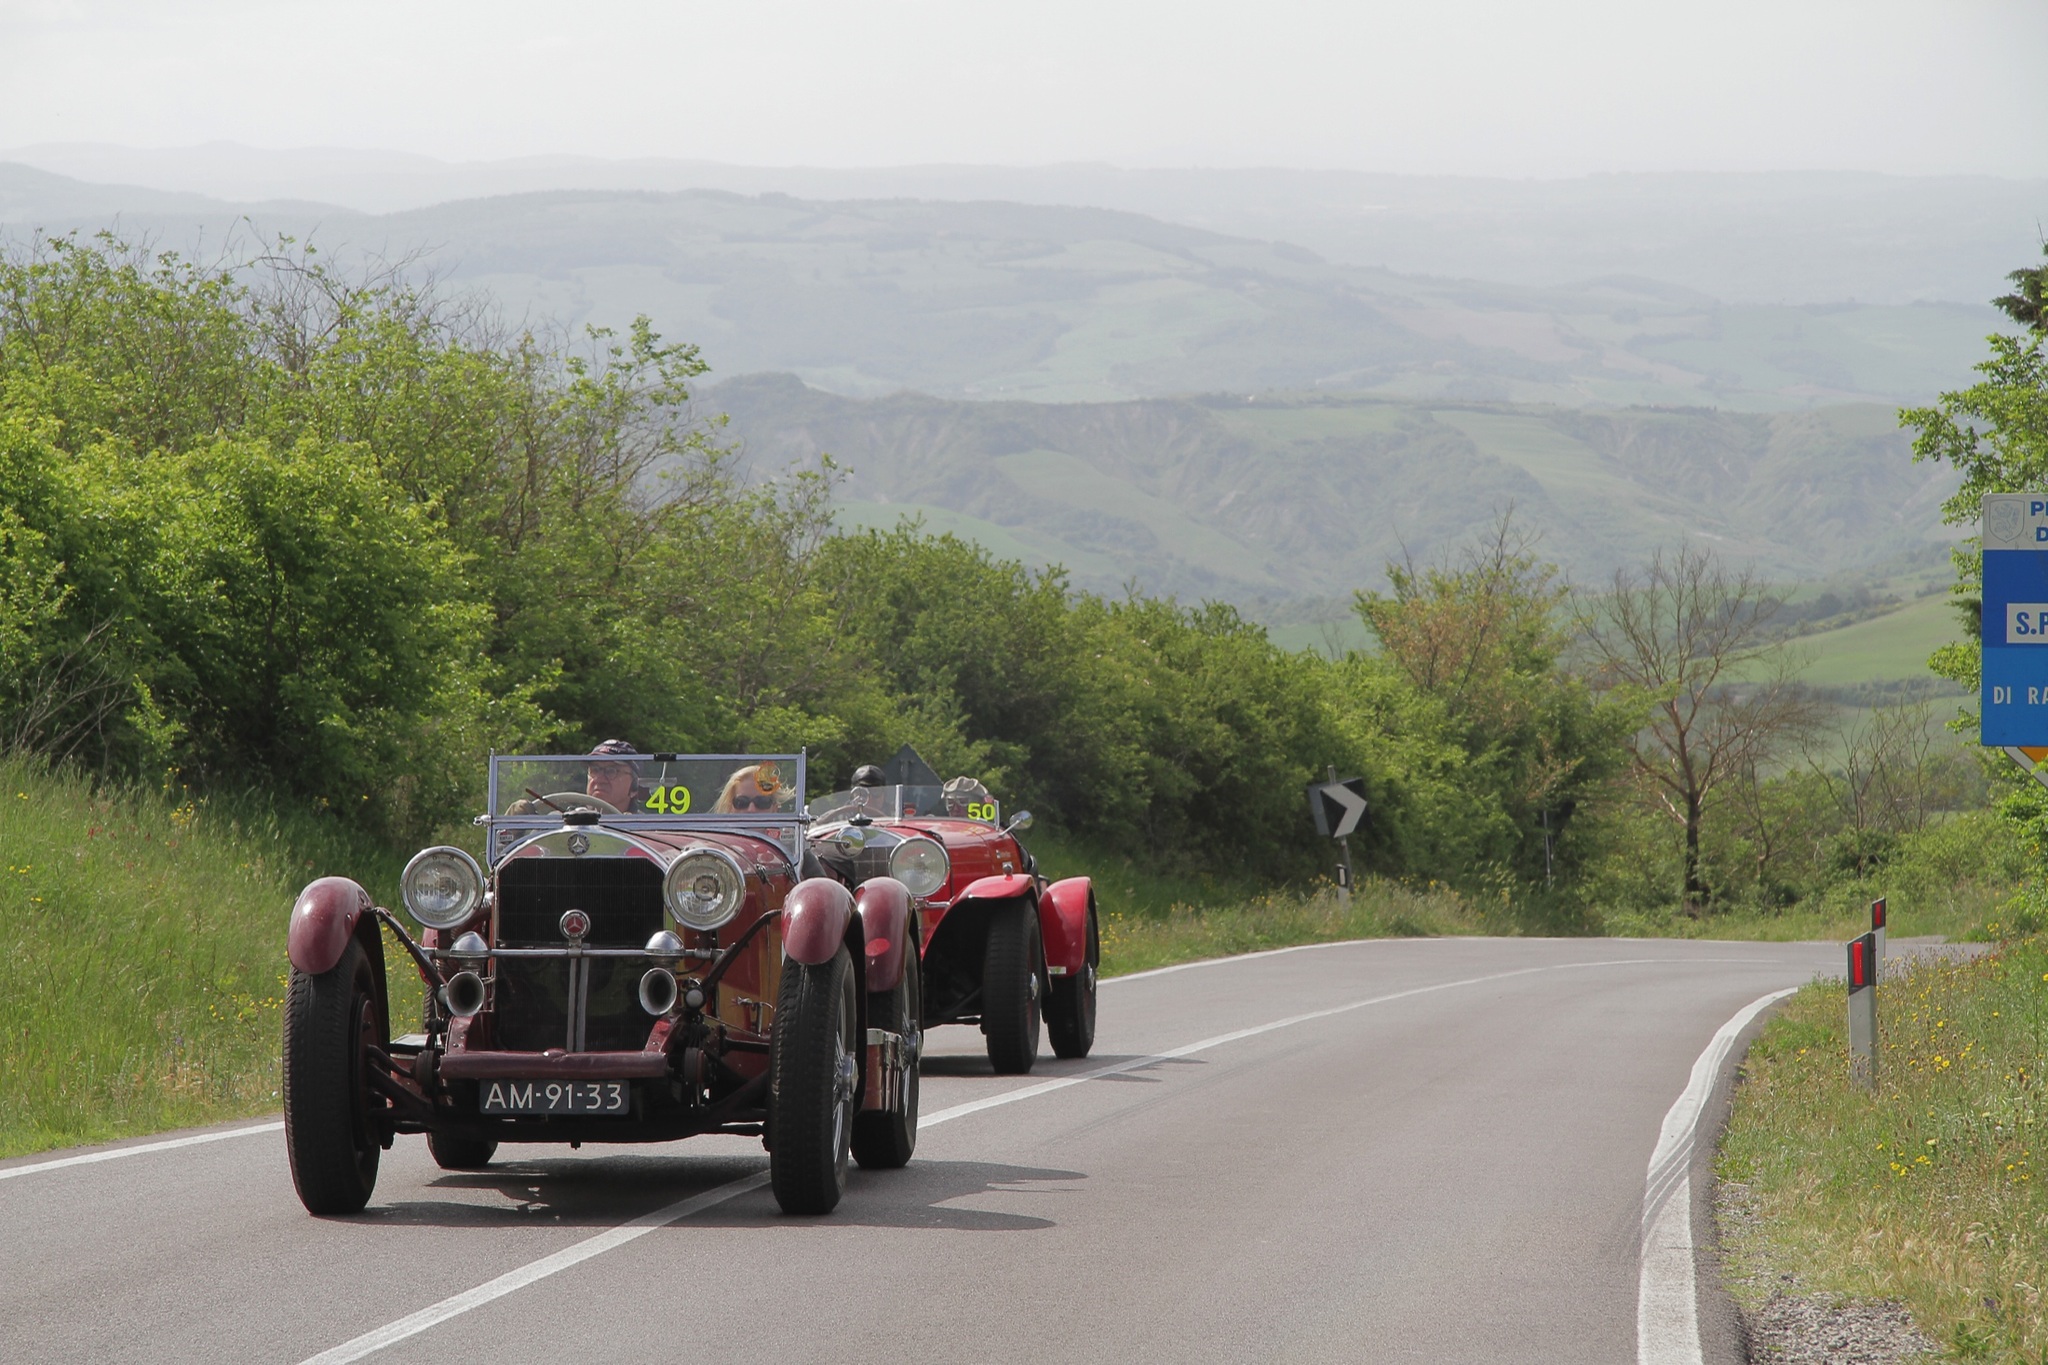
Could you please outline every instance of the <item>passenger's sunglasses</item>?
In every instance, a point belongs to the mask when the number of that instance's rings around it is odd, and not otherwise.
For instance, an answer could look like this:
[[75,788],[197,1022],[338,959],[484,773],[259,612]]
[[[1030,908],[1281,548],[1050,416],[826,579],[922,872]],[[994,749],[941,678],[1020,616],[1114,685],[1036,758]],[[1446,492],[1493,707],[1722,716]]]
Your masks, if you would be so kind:
[[770,795],[762,795],[754,798],[742,795],[734,795],[731,803],[734,811],[756,810],[767,811],[775,808],[776,798]]

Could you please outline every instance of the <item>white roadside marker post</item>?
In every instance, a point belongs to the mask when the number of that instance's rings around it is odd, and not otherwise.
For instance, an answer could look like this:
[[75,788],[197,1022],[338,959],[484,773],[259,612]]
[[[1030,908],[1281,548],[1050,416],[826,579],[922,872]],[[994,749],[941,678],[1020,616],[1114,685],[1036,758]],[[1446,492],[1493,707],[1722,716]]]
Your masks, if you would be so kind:
[[1887,905],[1886,898],[1881,897],[1871,902],[1871,930],[1874,936],[1874,959],[1872,971],[1873,981],[1880,980],[1886,955],[1886,933]]
[[1873,931],[1847,943],[1849,1058],[1852,1081],[1864,1090],[1876,1089],[1878,1069],[1877,1042],[1876,982],[1877,931]]

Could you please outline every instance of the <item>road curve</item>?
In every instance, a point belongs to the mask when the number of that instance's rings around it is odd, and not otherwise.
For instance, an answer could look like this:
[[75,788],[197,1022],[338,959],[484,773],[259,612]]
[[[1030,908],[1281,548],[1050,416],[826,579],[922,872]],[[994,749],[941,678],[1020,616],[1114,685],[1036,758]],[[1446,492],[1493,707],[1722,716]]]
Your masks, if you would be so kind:
[[1105,982],[1095,1055],[1073,1064],[1043,1056],[1031,1077],[991,1077],[972,1030],[935,1030],[925,1069],[920,1149],[906,1171],[855,1175],[835,1216],[782,1218],[763,1184],[759,1143],[718,1137],[659,1147],[508,1148],[485,1173],[440,1172],[418,1138],[400,1138],[364,1215],[316,1221],[296,1203],[275,1123],[236,1125],[217,1141],[129,1143],[135,1154],[81,1162],[59,1152],[0,1164],[0,1360],[561,1361],[658,1358],[963,1362],[967,1360],[1635,1362],[1645,1174],[1662,1127],[1716,1031],[1758,997],[1840,969],[1838,946],[1656,941],[1436,939],[1371,941],[1260,955]]

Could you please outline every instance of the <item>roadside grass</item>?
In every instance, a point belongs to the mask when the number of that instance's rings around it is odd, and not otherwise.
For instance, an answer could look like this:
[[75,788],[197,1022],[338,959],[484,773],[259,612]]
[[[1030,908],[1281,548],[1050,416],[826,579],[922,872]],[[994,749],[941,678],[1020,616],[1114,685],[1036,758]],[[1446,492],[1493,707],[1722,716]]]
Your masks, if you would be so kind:
[[1307,944],[1365,938],[1493,933],[1472,901],[1444,888],[1416,892],[1393,883],[1368,880],[1360,883],[1348,906],[1341,906],[1335,887],[1325,886],[1308,893],[1273,892],[1228,905],[1176,905],[1162,914],[1137,914],[1105,908],[1101,917],[1103,975],[1115,976],[1178,963]]
[[2048,1044],[2048,944],[2028,938],[1967,962],[1921,960],[1879,984],[1879,1087],[1873,1095],[1851,1087],[1846,1069],[1846,999],[1840,983],[1818,983],[1802,989],[1765,1028],[1745,1062],[1717,1167],[1720,1178],[1747,1185],[1762,1216],[1726,1244],[1733,1291],[1752,1306],[1779,1274],[1793,1274],[1804,1291],[1904,1301],[1919,1327],[1960,1360],[2048,1361],[2048,1318],[2041,1292],[2048,1284],[2048,1176],[2033,1158],[2048,1118],[2044,1044]]
[[[388,895],[397,870],[383,851],[316,816],[270,811],[253,802],[210,802],[141,789],[95,790],[87,780],[0,757],[0,1111],[0,1157],[229,1119],[276,1108],[286,920],[295,893],[313,874],[363,873],[372,890]],[[394,1011],[409,1006],[395,988]]]
[[1616,937],[1787,942],[1812,941],[1846,941],[1869,929],[1870,902],[1882,896],[1887,902],[1889,936],[1894,939],[1933,936],[1958,941],[1985,941],[1995,936],[2015,887],[1987,881],[1966,881],[1939,888],[1914,885],[1907,879],[1877,877],[1841,883],[1783,910],[1740,909],[1689,919],[1675,905],[1656,909],[1601,912],[1597,932]]
[[1419,890],[1376,878],[1362,878],[1347,908],[1342,906],[1334,884],[1320,883],[1305,889],[1272,889],[1250,879],[1148,867],[1130,857],[1044,832],[1026,838],[1043,874],[1053,879],[1082,874],[1093,878],[1101,924],[1103,975],[1113,976],[1199,959],[1354,938],[1518,932],[1499,909],[1435,883]]

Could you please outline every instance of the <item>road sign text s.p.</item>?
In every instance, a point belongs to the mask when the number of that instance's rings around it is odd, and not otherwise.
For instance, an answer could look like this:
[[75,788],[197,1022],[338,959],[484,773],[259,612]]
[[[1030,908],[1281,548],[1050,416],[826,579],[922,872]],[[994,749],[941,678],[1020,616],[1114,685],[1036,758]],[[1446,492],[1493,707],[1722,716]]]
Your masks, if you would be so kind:
[[2048,647],[2048,619],[2048,494],[1988,494],[1981,501],[1982,567],[1980,742],[1991,746],[2036,746],[2048,744]]

